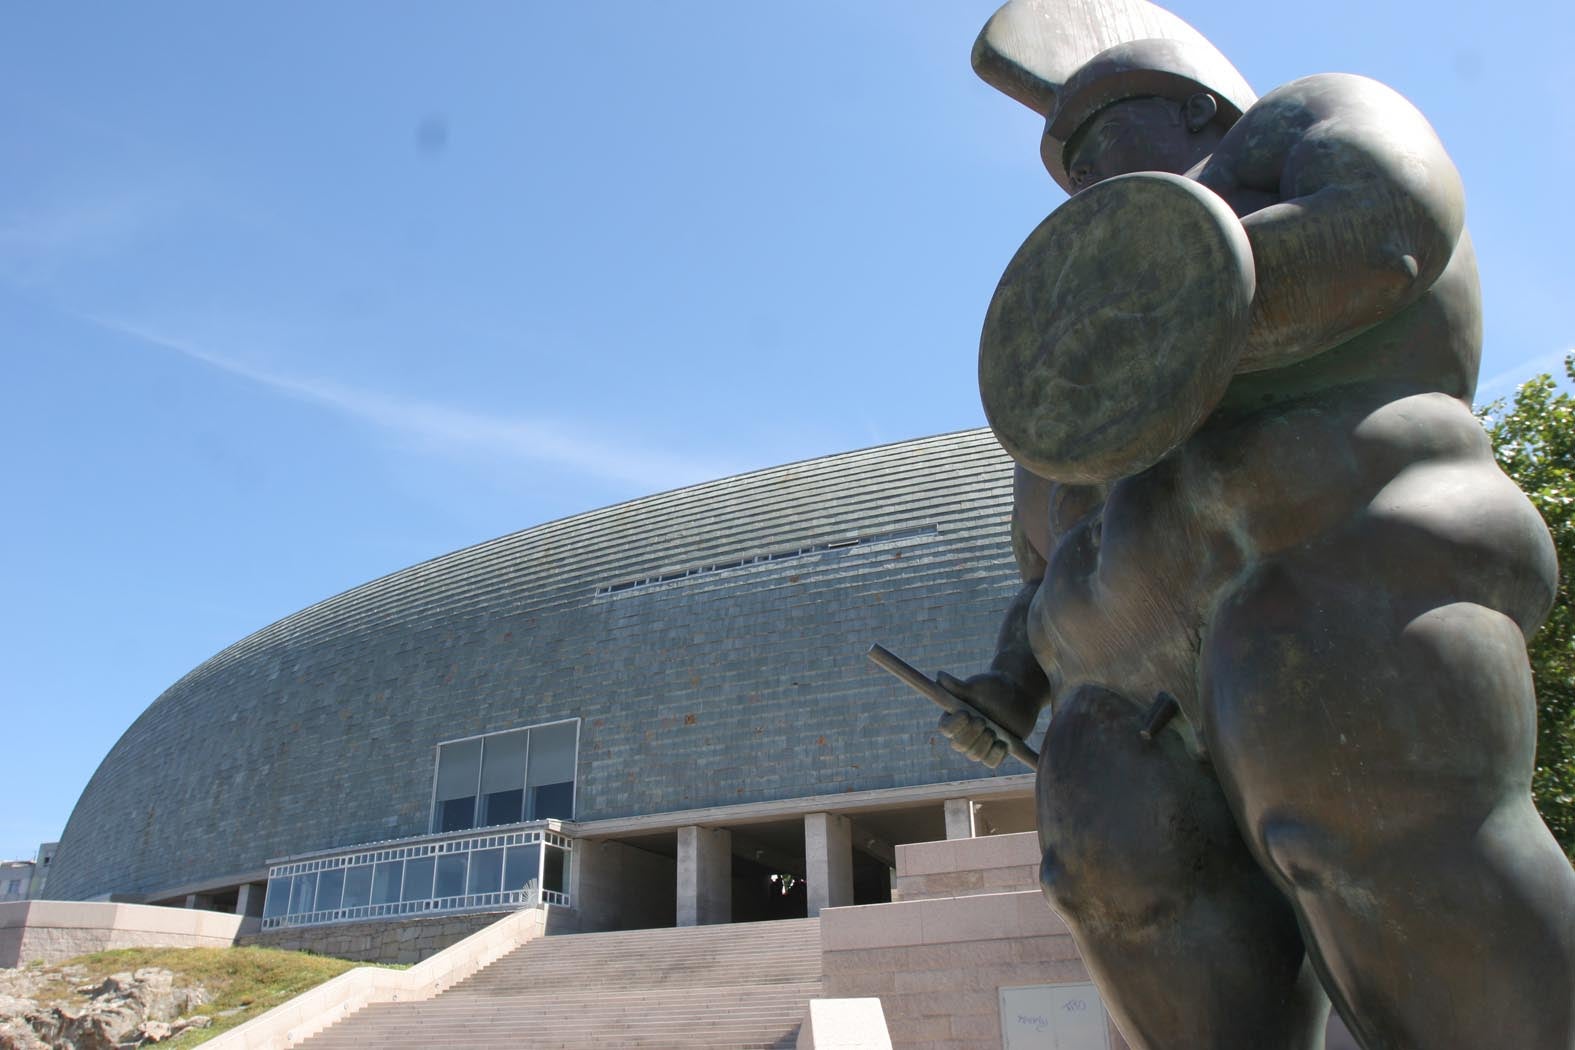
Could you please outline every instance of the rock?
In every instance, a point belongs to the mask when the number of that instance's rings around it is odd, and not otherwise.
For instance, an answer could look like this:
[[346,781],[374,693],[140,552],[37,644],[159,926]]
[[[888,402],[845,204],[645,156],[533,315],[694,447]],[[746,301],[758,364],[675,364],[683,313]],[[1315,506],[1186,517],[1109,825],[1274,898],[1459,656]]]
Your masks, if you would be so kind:
[[155,1043],[169,1038],[173,1035],[172,1025],[161,1021],[144,1021],[137,1029],[139,1038],[132,1045],[139,1045],[143,1043]]
[[[168,1039],[178,1030],[210,1025],[209,1018],[196,1016],[174,1025],[170,1023],[207,999],[206,991],[199,987],[177,987],[173,972],[152,967],[111,975],[96,985],[79,985],[76,991],[91,998],[87,1004],[53,1003],[42,1006],[16,992],[35,990],[44,981],[44,975],[17,976],[15,971],[0,971],[0,1050],[104,1050],[139,1046]],[[86,974],[74,966],[55,975],[78,981]]]
[[49,1043],[41,1039],[30,1025],[20,1017],[5,1016],[0,1018],[0,1050],[51,1050]]
[[56,1007],[61,1019],[59,1039],[78,1050],[112,1050],[128,1041],[128,1036],[135,1032],[145,1019],[139,1003],[129,996],[96,999],[79,1013]]

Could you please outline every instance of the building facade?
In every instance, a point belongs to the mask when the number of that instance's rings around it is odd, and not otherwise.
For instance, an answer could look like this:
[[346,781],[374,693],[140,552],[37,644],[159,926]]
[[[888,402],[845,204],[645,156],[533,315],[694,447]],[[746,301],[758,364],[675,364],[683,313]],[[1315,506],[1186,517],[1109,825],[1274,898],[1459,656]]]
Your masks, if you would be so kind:
[[0,902],[18,901],[28,899],[35,872],[35,861],[14,860],[12,861],[0,861]]
[[29,898],[38,899],[45,897],[48,878],[59,842],[47,842],[40,845],[34,859],[34,868],[28,894]]
[[947,837],[946,821],[987,821],[1003,831],[1032,827],[1026,770],[989,771],[956,755],[935,730],[937,710],[866,661],[868,645],[880,641],[922,669],[970,673],[988,662],[1001,613],[1018,585],[1010,550],[1011,463],[984,429],[836,455],[662,493],[524,530],[394,573],[312,606],[233,644],[176,682],[139,717],[100,765],[72,814],[51,867],[49,897],[195,905],[262,915],[266,927],[306,926],[544,902],[570,910],[583,929],[771,917],[887,898],[894,845]]

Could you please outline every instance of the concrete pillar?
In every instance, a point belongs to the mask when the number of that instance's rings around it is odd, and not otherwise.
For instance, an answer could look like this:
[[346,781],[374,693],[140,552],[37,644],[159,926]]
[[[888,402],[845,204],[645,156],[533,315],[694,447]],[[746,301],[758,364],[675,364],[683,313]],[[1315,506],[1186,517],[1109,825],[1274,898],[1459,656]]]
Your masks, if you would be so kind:
[[853,882],[851,822],[847,817],[821,812],[805,814],[805,849],[807,905],[808,916],[816,916],[823,908],[853,905]]
[[188,894],[185,899],[184,907],[187,909],[198,909],[202,908],[203,903],[199,894]]
[[687,926],[726,923],[731,921],[731,836],[728,830],[688,826],[677,829],[677,872],[676,925]]
[[262,915],[266,885],[247,883],[238,887],[237,900],[234,913],[238,915],[255,917]]
[[946,799],[944,805],[946,840],[962,839],[975,837],[974,803],[968,799]]

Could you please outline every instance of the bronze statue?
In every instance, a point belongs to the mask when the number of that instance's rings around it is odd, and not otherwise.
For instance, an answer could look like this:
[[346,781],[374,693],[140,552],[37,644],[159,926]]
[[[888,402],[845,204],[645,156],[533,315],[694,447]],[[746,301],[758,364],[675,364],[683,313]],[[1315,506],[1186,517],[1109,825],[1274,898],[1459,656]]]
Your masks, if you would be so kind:
[[[1009,609],[990,671],[945,687],[1020,738],[1052,707],[1036,781],[1044,893],[1070,926],[1123,1032],[1134,1047],[1180,1050],[1319,1048],[1330,999],[1366,1050],[1571,1050],[1575,1042],[1575,875],[1529,798],[1536,708],[1524,644],[1549,610],[1557,569],[1549,534],[1530,503],[1498,469],[1470,408],[1480,356],[1480,298],[1459,177],[1430,125],[1404,98],[1376,82],[1350,75],[1309,76],[1256,99],[1236,70],[1190,26],[1142,0],[1012,0],[985,26],[973,53],[981,77],[1046,117],[1042,161],[1071,198],[1032,233],[1008,267],[988,311],[980,347],[981,392],[992,428],[1018,464],[1013,536],[1025,585]],[[981,718],[954,712],[941,721],[955,748],[994,766],[1005,749]]]

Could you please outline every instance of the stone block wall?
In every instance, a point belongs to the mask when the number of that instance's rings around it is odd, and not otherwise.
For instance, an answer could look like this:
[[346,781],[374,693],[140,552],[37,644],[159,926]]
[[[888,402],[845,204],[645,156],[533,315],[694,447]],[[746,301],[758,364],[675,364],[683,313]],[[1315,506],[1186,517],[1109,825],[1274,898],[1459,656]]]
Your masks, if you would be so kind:
[[1041,854],[1035,832],[898,845],[896,871],[892,884],[892,901],[903,901],[991,893],[1037,890]]
[[[1090,979],[1067,927],[1055,916],[1037,891],[925,899],[822,911],[821,917],[825,995],[830,998],[879,997],[894,1046],[907,1050],[968,1050],[1001,1045],[1000,988],[1026,985],[1080,983]],[[1127,1050],[1127,1045],[1107,1016],[1110,1050]]]
[[579,915],[580,928],[583,932],[664,927],[676,925],[675,859],[613,841],[582,841],[576,845],[573,862],[574,887],[571,896]]
[[502,918],[508,912],[480,912],[430,918],[366,921],[318,927],[288,928],[254,932],[238,939],[240,944],[305,952],[364,962],[413,964],[426,959]]
[[103,902],[34,901],[0,903],[0,967],[13,967],[37,961],[52,963],[87,953],[130,947],[229,947],[242,931],[256,926],[256,920],[230,914],[198,910]]

